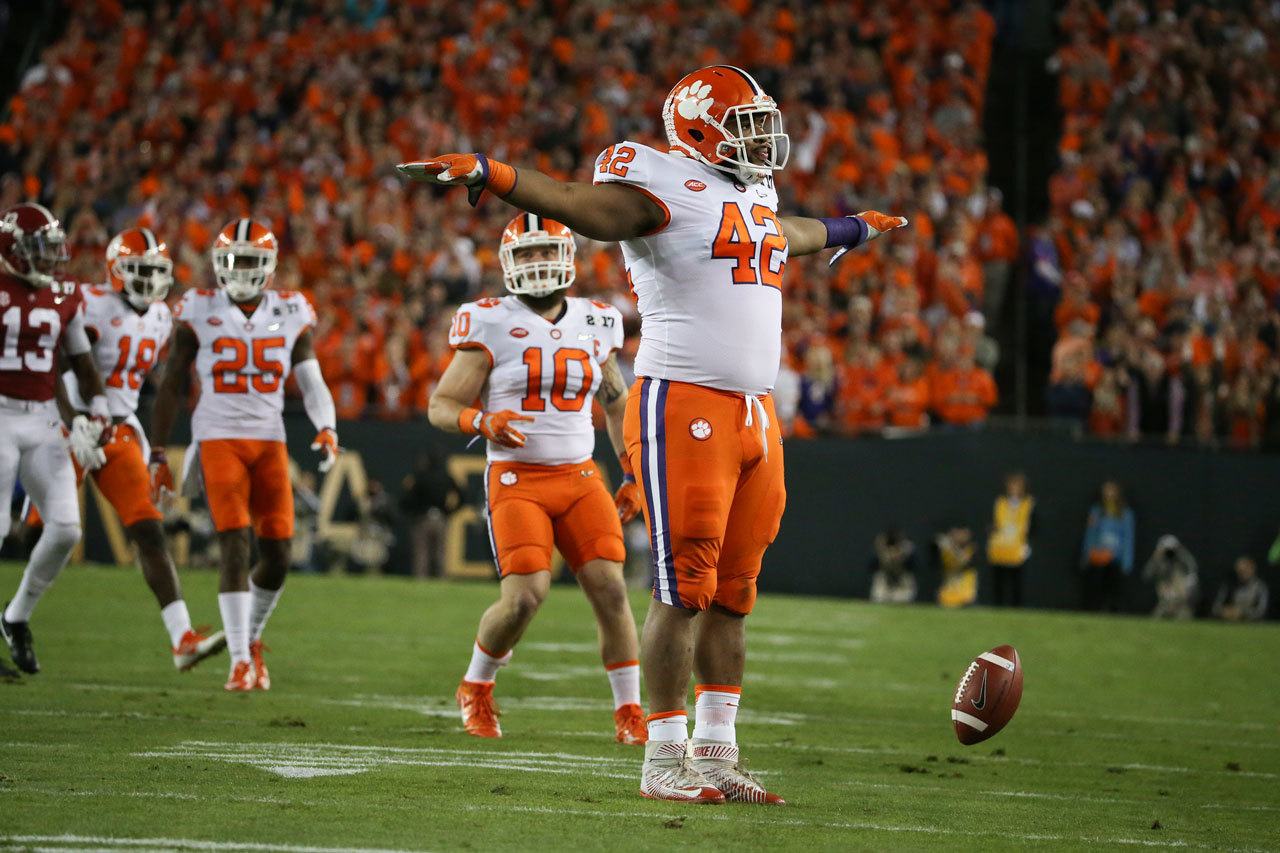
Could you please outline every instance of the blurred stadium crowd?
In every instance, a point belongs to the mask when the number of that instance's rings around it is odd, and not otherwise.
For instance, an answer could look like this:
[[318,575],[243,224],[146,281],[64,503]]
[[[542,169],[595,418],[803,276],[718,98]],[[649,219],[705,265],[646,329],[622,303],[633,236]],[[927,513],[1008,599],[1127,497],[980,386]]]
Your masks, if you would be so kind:
[[[116,0],[71,3],[65,32],[24,76],[0,131],[0,206],[37,196],[65,219],[73,245],[72,277],[95,281],[110,233],[140,222],[169,239],[182,287],[209,283],[207,250],[223,221],[251,213],[270,222],[284,246],[276,286],[307,291],[319,311],[318,349],[342,417],[418,417],[448,358],[445,328],[456,303],[502,290],[495,245],[511,209],[490,199],[473,212],[461,196],[403,184],[391,167],[426,152],[485,150],[504,160],[583,180],[598,151],[624,138],[660,144],[659,108],[671,82],[696,65],[726,62],[747,66],[783,105],[794,153],[780,186],[784,209],[828,217],[875,207],[910,217],[910,234],[851,255],[830,272],[823,257],[793,259],[785,279],[785,363],[777,390],[780,411],[795,436],[981,423],[998,400],[992,371],[1001,355],[989,327],[1002,317],[1018,261],[1029,254],[1033,345],[1053,345],[1049,409],[1105,436],[1149,432],[1252,447],[1280,423],[1277,295],[1280,291],[1280,132],[1275,55],[1280,39],[1274,5],[1257,1],[1244,14],[1202,10],[1171,17],[1171,2],[1070,0],[1061,15],[1062,166],[1051,182],[1052,214],[1024,247],[997,191],[988,187],[981,126],[996,23],[978,0],[922,0],[908,5],[852,0],[798,4],[760,0],[702,4],[625,1],[606,4],[329,0],[304,5],[242,0],[231,15],[221,5],[182,0],[157,3],[149,20]],[[583,242],[577,293],[614,302],[637,328],[617,249]]]
[[1052,208],[1046,226],[1030,237],[1030,285],[1042,340],[1053,341],[1050,413],[1086,423],[1090,432],[1105,436],[1152,434],[1170,441],[1245,448],[1280,445],[1280,148],[1280,11],[1276,3],[1190,4],[1070,0],[1058,18],[1062,44],[1053,61],[1064,118],[1060,167],[1049,186]]

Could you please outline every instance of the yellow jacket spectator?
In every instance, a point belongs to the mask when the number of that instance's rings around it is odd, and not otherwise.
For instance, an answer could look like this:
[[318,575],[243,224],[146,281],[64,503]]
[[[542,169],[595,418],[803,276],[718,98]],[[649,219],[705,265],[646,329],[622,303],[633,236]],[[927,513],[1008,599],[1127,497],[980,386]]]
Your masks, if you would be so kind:
[[1023,569],[1031,553],[1030,539],[1035,500],[1028,492],[1026,478],[1021,472],[1013,472],[1005,477],[1005,493],[997,498],[994,505],[992,527],[987,543],[987,559],[992,568],[995,604],[1020,606],[1022,602]]
[[963,607],[975,603],[977,596],[978,574],[973,565],[975,547],[970,529],[962,527],[955,527],[935,537],[935,544],[942,577],[937,596],[939,605],[949,608]]

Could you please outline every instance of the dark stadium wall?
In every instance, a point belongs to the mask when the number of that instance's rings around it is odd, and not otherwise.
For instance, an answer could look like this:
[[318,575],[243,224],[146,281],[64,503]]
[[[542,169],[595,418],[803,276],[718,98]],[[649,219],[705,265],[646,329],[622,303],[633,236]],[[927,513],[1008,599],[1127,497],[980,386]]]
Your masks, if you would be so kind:
[[[1080,605],[1079,554],[1085,519],[1103,480],[1114,477],[1123,485],[1136,517],[1135,569],[1126,586],[1130,609],[1143,612],[1155,604],[1152,589],[1140,580],[1141,569],[1162,534],[1175,533],[1200,561],[1203,594],[1210,598],[1238,555],[1251,554],[1261,565],[1280,524],[1275,496],[1280,477],[1280,456],[1207,452],[1188,449],[1078,442],[1063,436],[992,431],[939,433],[895,440],[823,440],[787,442],[787,511],[777,540],[767,555],[760,585],[764,591],[866,597],[870,582],[868,563],[875,534],[896,525],[918,545],[920,599],[933,600],[938,576],[929,554],[932,537],[951,525],[967,525],[979,543],[980,602],[991,600],[983,555],[993,502],[1006,471],[1025,471],[1036,502],[1031,558],[1026,568],[1025,603],[1033,607],[1074,608]],[[460,436],[439,433],[423,423],[350,422],[339,427],[343,446],[359,452],[364,472],[383,483],[394,500],[420,449],[453,453],[452,468],[460,473],[471,502],[457,520],[456,562],[451,575],[493,578],[486,536],[479,511],[483,504],[483,457]],[[86,500],[89,521],[85,553],[91,559],[111,562],[112,552],[95,501]],[[303,416],[289,415],[290,452],[299,466],[312,467],[315,455],[307,448],[313,432]],[[408,573],[408,538],[403,519],[387,571]],[[611,482],[617,482],[616,462],[603,450],[596,455]],[[337,519],[349,517],[352,501],[346,495],[338,502]],[[1264,568],[1263,575],[1273,589],[1280,588],[1280,572]],[[596,448],[608,446],[602,433]]]

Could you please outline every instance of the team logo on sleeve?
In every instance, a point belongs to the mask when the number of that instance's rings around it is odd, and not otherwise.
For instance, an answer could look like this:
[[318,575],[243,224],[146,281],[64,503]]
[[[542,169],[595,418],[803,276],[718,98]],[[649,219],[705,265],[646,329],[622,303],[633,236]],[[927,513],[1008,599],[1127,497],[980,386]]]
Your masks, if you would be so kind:
[[703,441],[709,439],[712,433],[712,426],[706,419],[700,418],[696,418],[690,424],[689,429],[690,433],[696,440]]

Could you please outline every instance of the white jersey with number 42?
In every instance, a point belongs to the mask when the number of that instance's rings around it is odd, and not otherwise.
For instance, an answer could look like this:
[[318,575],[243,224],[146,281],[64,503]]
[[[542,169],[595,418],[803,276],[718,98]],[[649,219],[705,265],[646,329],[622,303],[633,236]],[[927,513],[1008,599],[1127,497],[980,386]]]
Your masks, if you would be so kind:
[[[141,315],[110,287],[82,286],[83,317],[86,328],[94,339],[92,355],[104,384],[111,414],[118,418],[126,418],[136,413],[140,390],[147,376],[155,365],[172,332],[173,322],[171,311],[163,301],[155,302]],[[62,375],[72,406],[82,411],[88,409],[80,398],[78,384],[70,370]]]
[[514,295],[497,298],[486,298],[460,306],[454,318],[448,341],[454,349],[482,349],[490,359],[491,369],[483,396],[483,408],[489,412],[509,410],[532,417],[532,421],[512,424],[528,438],[524,448],[509,448],[489,442],[486,456],[492,461],[512,461],[548,465],[576,463],[592,457],[595,437],[592,419],[592,401],[602,379],[601,365],[623,344],[622,316],[613,306],[583,298],[567,297],[565,313],[554,324],[535,312]]
[[253,313],[248,315],[220,289],[187,290],[175,311],[176,320],[189,326],[200,342],[195,366],[201,391],[192,419],[193,437],[196,441],[233,438],[285,441],[285,431],[281,415],[284,403],[284,387],[292,366],[292,351],[299,336],[317,321],[310,302],[301,293],[266,289]]
[[595,161],[594,183],[620,183],[638,188],[666,210],[666,222],[648,235],[621,242],[628,278],[636,294],[642,320],[641,341],[635,366],[637,375],[686,382],[729,391],[759,395],[770,392],[777,378],[781,354],[782,275],[789,249],[776,215],[777,195],[770,178],[749,187],[722,172],[691,159],[630,141],[608,147]]

